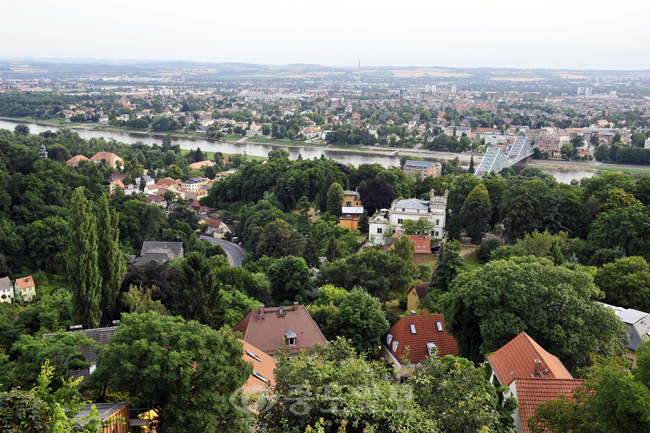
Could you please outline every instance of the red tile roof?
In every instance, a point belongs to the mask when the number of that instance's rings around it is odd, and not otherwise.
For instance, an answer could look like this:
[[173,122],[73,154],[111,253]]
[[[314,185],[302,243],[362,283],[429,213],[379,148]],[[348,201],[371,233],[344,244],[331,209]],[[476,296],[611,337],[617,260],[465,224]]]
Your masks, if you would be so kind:
[[415,254],[427,254],[431,255],[430,238],[429,236],[419,235],[409,235],[410,240],[416,243]]
[[[298,353],[302,348],[307,349],[317,344],[326,345],[327,341],[321,331],[308,312],[304,305],[296,305],[296,311],[293,306],[264,308],[264,314],[260,314],[260,309],[254,309],[245,316],[237,325],[233,327],[233,331],[242,332],[244,340],[267,354],[272,355],[276,353],[276,348],[282,345],[286,334],[291,330],[296,336],[296,346],[291,347],[291,353]],[[280,316],[279,312],[281,308],[285,316]]]
[[493,370],[496,374],[501,384],[508,387],[515,378],[532,377],[534,366],[534,360],[541,360],[540,370],[547,379],[574,379],[563,365],[559,359],[546,351],[529,336],[524,331],[497,351],[488,356],[488,360]]
[[34,280],[33,280],[32,276],[29,276],[25,277],[16,279],[16,284],[19,290],[20,289],[25,289],[30,287],[35,286]]
[[534,415],[537,405],[545,401],[554,400],[561,394],[571,396],[573,391],[577,386],[582,385],[583,380],[577,379],[552,379],[530,378],[515,378],[515,384],[517,397],[520,407],[520,415],[522,423],[522,428],[524,433],[530,433],[527,420]]
[[207,218],[206,223],[209,227],[218,228],[221,226],[221,220],[208,219]]
[[[445,329],[444,318],[442,314],[432,314],[434,315],[408,316],[403,318],[390,328],[389,332],[382,337],[382,344],[388,348],[393,356],[399,360],[403,353],[406,346],[410,348],[409,356],[411,363],[422,362],[429,354],[427,343],[433,343],[439,348],[438,356],[443,357],[447,355],[452,355],[456,356],[458,352],[456,341]],[[399,343],[396,351],[393,351],[393,343],[397,341]],[[410,325],[414,325],[416,334],[412,334]],[[388,344],[388,334],[392,335],[391,342]],[[438,331],[437,323],[440,323],[442,331]]]
[[[245,361],[253,364],[253,371],[263,378],[268,380],[268,385],[271,386],[275,385],[274,372],[276,365],[275,359],[247,342],[243,340],[239,340],[243,343],[244,353],[243,358]],[[242,390],[246,393],[251,393],[263,391],[267,384],[259,377],[252,373]],[[252,353],[255,356],[251,356],[248,352]]]
[[83,160],[88,161],[88,158],[83,155],[77,155],[71,158],[67,161],[66,162],[67,165],[79,164],[79,162]]

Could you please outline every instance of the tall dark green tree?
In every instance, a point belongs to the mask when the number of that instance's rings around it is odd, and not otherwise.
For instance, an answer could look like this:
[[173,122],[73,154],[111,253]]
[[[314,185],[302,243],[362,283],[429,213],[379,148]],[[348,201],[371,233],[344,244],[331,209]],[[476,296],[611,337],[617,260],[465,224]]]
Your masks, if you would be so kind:
[[113,316],[117,299],[119,295],[126,268],[126,264],[124,256],[120,250],[119,241],[118,215],[114,208],[109,211],[107,198],[104,194],[100,199],[99,203],[98,234],[98,264],[100,273],[102,280],[102,295],[101,297],[104,323],[109,323]]
[[327,211],[331,214],[337,216],[337,217],[341,215],[344,192],[342,186],[335,181],[328,190],[327,195]]
[[459,253],[460,249],[460,243],[457,241],[451,241],[444,244],[443,248],[440,254],[440,260],[434,272],[431,284],[431,288],[443,293],[448,291],[451,283],[457,275],[461,273],[465,264],[465,262]]
[[184,257],[179,274],[176,281],[176,289],[174,293],[174,312],[189,320],[196,320],[215,329],[221,328],[225,322],[225,312],[220,290],[221,286],[217,279],[213,268],[208,259],[196,252],[190,252]]
[[475,173],[474,162],[473,156],[472,154],[470,161],[469,167],[468,169],[468,173],[473,174]]
[[82,187],[78,187],[73,193],[70,204],[69,234],[70,242],[66,257],[68,276],[72,289],[74,306],[81,324],[86,328],[93,328],[99,326],[101,315],[100,303],[102,284],[102,279],[98,264],[98,256],[96,218],[91,212],[90,205],[84,194],[86,190]]
[[461,218],[466,231],[471,238],[472,242],[476,244],[480,243],[483,235],[487,231],[492,211],[492,207],[487,188],[482,184],[478,184],[466,198],[461,211]]
[[526,234],[532,230],[532,223],[535,218],[535,212],[534,207],[526,186],[524,186],[520,190],[512,208],[507,214],[504,220],[504,223],[509,235],[512,240],[523,238]]

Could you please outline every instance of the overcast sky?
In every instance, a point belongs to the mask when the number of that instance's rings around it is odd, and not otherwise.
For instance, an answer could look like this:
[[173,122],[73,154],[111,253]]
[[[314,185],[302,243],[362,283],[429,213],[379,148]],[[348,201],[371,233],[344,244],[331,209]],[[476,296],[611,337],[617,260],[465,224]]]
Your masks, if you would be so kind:
[[0,0],[3,19],[0,28],[0,57],[88,57],[104,59],[153,59],[274,64],[311,63],[333,66],[356,66],[358,59],[365,66],[421,66],[604,69],[631,70],[650,69],[650,32],[647,25],[650,9],[649,0],[621,0],[604,4],[591,0],[554,0],[536,1],[492,0],[439,1],[423,0],[336,0],[318,1],[292,0],[170,1],[117,0],[106,2],[71,0]]

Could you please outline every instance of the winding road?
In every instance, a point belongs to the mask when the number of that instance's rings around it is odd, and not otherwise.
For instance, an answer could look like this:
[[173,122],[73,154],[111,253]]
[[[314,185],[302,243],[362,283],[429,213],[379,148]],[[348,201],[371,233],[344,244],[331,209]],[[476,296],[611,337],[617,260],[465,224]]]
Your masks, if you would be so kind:
[[239,245],[225,240],[207,236],[200,236],[200,240],[206,240],[212,244],[221,246],[225,251],[228,257],[229,262],[231,267],[241,267],[244,259],[244,255],[245,251]]

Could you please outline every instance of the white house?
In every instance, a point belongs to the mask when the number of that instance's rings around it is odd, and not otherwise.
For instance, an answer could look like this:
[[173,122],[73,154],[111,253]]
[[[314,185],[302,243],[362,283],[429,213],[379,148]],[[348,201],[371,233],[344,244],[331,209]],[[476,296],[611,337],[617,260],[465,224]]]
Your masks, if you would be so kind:
[[375,245],[381,245],[383,242],[383,236],[390,224],[397,230],[401,229],[404,220],[412,220],[416,221],[423,217],[428,219],[434,225],[434,229],[431,234],[431,238],[438,239],[442,239],[444,234],[448,190],[441,196],[436,196],[433,189],[430,194],[430,200],[421,200],[413,198],[393,201],[390,209],[383,209],[371,218],[369,228],[369,241]]

